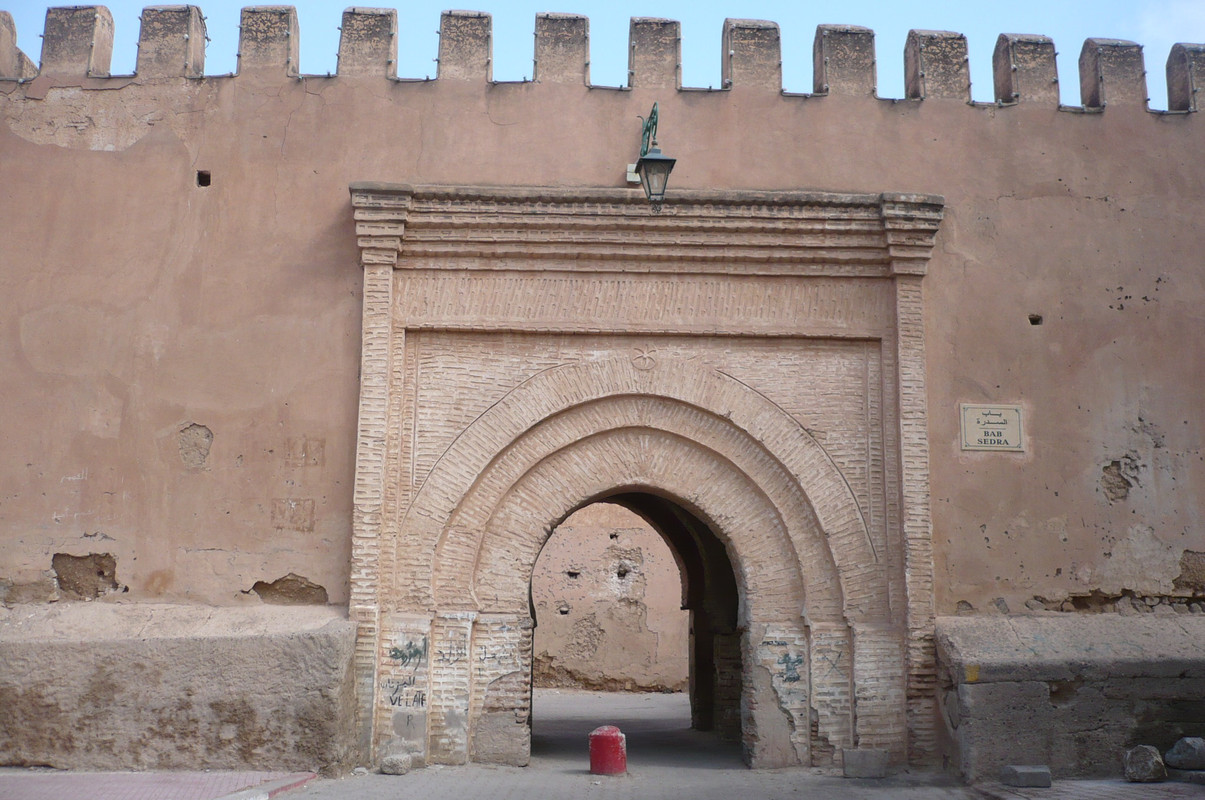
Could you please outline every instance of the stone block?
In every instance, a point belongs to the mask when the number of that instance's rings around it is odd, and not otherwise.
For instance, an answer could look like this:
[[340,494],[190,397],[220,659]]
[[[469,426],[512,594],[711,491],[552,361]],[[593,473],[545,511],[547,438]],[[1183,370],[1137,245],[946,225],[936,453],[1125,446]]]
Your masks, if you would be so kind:
[[681,45],[680,22],[672,20],[655,18],[632,17],[630,22],[629,35],[629,57],[628,80],[632,88],[676,88],[680,87],[681,63]]
[[1007,765],[1001,768],[1000,780],[1004,785],[1012,787],[1028,787],[1044,788],[1052,786],[1052,778],[1050,768],[1045,765]]
[[536,15],[533,79],[539,82],[554,83],[589,84],[589,21],[587,17],[573,14],[541,13]]
[[1182,770],[1205,770],[1205,739],[1198,737],[1183,737],[1166,753],[1164,758],[1166,766]]
[[913,99],[929,99],[938,98],[970,101],[970,78],[965,34],[945,31],[911,30],[908,35],[905,47],[905,83],[906,97]]
[[1114,615],[1063,615],[1002,618],[942,617],[937,624],[938,655],[943,671],[955,685],[957,703],[947,703],[947,716],[964,775],[971,781],[994,777],[1002,766],[1040,759],[1062,776],[1105,777],[1115,774],[1116,763],[1100,757],[1100,753],[1121,753],[1132,741],[1174,741],[1199,714],[1205,664],[1198,647],[1205,630],[1195,616],[1160,619]]
[[846,748],[842,750],[843,768],[843,775],[847,778],[884,778],[887,774],[889,755],[886,750],[865,748]]
[[411,755],[407,753],[387,755],[383,758],[380,765],[380,771],[382,774],[395,775],[406,775],[413,767]]
[[[1168,94],[1168,109],[1174,111],[1196,111],[1200,109],[1199,88],[1205,86],[1205,44],[1194,44],[1176,43],[1171,49],[1166,66]],[[1200,613],[1198,608],[1189,606],[1196,613]]]
[[962,684],[957,687],[959,716],[961,721],[957,734],[963,772],[968,781],[977,781],[995,777],[1003,766],[1040,756],[1044,758],[1051,750],[1053,737],[1049,709],[1049,691],[1047,685],[1040,682],[1024,681],[981,684]]
[[10,13],[6,11],[0,11],[0,80],[9,79],[22,79],[35,77],[37,73],[37,68],[27,56],[17,47],[17,33],[15,24]]
[[397,48],[397,12],[393,9],[350,7],[343,12],[341,25],[337,72],[341,76],[360,75],[396,78]]
[[1001,34],[998,38],[993,57],[993,66],[995,97],[998,103],[1035,103],[1058,107],[1060,99],[1054,41],[1048,37],[1035,35]]
[[1172,781],[1201,785],[1205,785],[1205,770],[1183,770],[1167,767],[1168,779]]
[[441,18],[437,77],[441,79],[484,81],[492,81],[492,16],[486,13],[467,11],[445,11]]
[[1125,752],[1123,763],[1125,780],[1132,782],[1139,782],[1143,783],[1158,782],[1166,780],[1167,774],[1164,763],[1158,751],[1155,747],[1147,745],[1140,745]]
[[874,30],[864,27],[845,25],[819,25],[817,29],[813,45],[814,79],[813,91],[819,94],[865,96],[875,96],[877,88]]
[[136,73],[141,78],[178,77],[201,77],[204,73],[206,30],[200,7],[189,6],[158,6],[145,8],[142,13]]
[[23,607],[20,619],[0,618],[0,708],[0,763],[33,763],[83,770],[246,769],[342,771],[355,763],[353,654],[355,626],[332,607],[241,607],[237,608],[92,602]]
[[[1198,644],[1205,635],[1205,619],[1191,617],[1153,618],[1149,616],[1126,617],[1108,614],[1088,615],[1065,614],[1048,616],[983,617],[942,617],[937,628],[937,644],[940,656],[960,678],[974,674],[973,682],[1018,681],[1030,680],[1047,681],[1183,678],[1192,679],[1205,678],[1205,659]],[[1073,661],[1069,653],[1085,654]]]
[[780,31],[777,23],[762,20],[726,19],[723,28],[722,74],[724,87],[729,88],[734,86],[763,88],[777,92],[782,91]]
[[240,75],[250,72],[273,72],[292,77],[299,75],[299,26],[296,11],[292,6],[261,6],[243,8],[241,13],[238,64],[238,71]]
[[1145,109],[1148,100],[1142,47],[1134,42],[1124,40],[1089,38],[1084,42],[1079,61],[1081,89],[1081,102],[1085,108],[1099,109],[1108,106],[1130,106]]
[[102,6],[72,6],[47,9],[41,56],[41,74],[71,75],[81,77],[108,77],[113,46],[114,24],[109,10]]

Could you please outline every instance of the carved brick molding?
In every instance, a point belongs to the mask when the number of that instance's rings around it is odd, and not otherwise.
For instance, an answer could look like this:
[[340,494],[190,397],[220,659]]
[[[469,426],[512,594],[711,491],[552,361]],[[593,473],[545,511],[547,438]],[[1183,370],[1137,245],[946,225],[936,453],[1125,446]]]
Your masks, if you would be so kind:
[[[351,190],[365,283],[362,368],[351,587],[352,616],[360,626],[357,669],[363,735],[377,756],[404,749],[433,762],[496,761],[521,765],[528,758],[531,625],[527,601],[531,568],[549,532],[575,508],[612,495],[645,493],[700,520],[726,547],[741,596],[736,630],[717,627],[704,660],[717,671],[714,702],[717,719],[749,719],[746,746],[754,766],[835,763],[843,746],[882,747],[898,761],[926,761],[935,752],[933,614],[921,284],[943,211],[943,199],[924,195],[678,191],[660,215],[627,190],[426,187],[357,183]],[[782,730],[782,713],[797,723]]]

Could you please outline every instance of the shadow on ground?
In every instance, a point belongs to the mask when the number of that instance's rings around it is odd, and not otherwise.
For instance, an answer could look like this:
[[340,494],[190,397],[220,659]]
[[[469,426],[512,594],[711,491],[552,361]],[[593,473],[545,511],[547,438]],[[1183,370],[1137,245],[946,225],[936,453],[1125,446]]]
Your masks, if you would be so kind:
[[739,743],[722,741],[716,733],[691,730],[689,700],[685,693],[609,694],[540,688],[533,693],[532,765],[567,774],[587,774],[589,770],[588,734],[601,725],[615,725],[626,735],[629,771],[638,771],[643,767],[726,770],[746,768]]

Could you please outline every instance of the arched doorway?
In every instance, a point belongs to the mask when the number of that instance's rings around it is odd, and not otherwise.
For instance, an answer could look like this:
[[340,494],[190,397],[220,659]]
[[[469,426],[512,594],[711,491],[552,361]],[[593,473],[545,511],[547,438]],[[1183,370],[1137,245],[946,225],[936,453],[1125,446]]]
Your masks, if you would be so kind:
[[[723,739],[740,740],[742,668],[738,588],[725,545],[703,521],[671,499],[645,492],[623,491],[606,495],[572,512],[568,520],[578,518],[585,512],[605,506],[624,511],[638,524],[643,523],[664,540],[664,545],[673,561],[678,603],[688,616],[681,647],[687,657],[685,681],[690,703],[692,728],[704,731],[716,730]],[[608,615],[607,605],[639,605],[643,612],[645,592],[651,588],[640,573],[645,558],[642,552],[618,545],[600,553],[597,544],[591,552],[583,542],[577,552],[593,553],[594,559],[567,560],[572,583],[580,580],[583,567],[598,572],[606,570],[605,587],[596,581],[578,596]],[[620,642],[616,653],[628,665],[611,664],[605,678],[594,685],[612,690],[639,688],[639,682],[623,678],[634,656],[640,656],[640,625],[614,626],[636,644],[630,651]],[[541,612],[547,617],[557,613],[546,603],[533,602],[532,615],[537,625],[537,643]],[[590,611],[585,635],[570,638],[589,641],[591,631],[607,636]],[[605,656],[595,642],[586,655],[601,662]],[[538,646],[533,661],[538,674],[541,656]],[[566,617],[573,612],[566,602],[560,610]],[[575,632],[587,618],[576,617]],[[639,593],[631,592],[632,583],[639,580]],[[667,616],[663,623],[668,627],[675,622]]]
[[[941,213],[941,199],[910,195],[684,194],[671,212],[652,219],[623,191],[413,188],[372,185],[353,186],[365,280],[364,340],[350,606],[359,634],[355,659],[364,743],[376,757],[402,748],[435,763],[527,762],[529,739],[532,621],[528,595],[534,561],[554,527],[585,503],[617,498],[693,546],[701,562],[722,549],[735,587],[723,609],[698,605],[710,620],[692,654],[715,669],[695,669],[697,722],[737,729],[751,765],[832,764],[850,747],[885,748],[895,761],[922,760],[934,749],[933,643],[921,280]],[[631,231],[664,244],[654,255],[630,248]]]
[[[823,762],[855,736],[852,693],[854,625],[886,613],[886,596],[866,576],[883,572],[847,481],[810,434],[765,398],[718,372],[671,360],[653,368],[626,356],[587,359],[540,372],[510,391],[463,431],[435,463],[400,524],[419,550],[430,552],[430,581],[414,580],[411,592],[431,591],[431,683],[425,721],[429,756],[442,762],[489,761],[518,764],[527,762],[531,640],[528,589],[534,562],[554,527],[581,505],[616,497],[684,544],[679,552],[697,555],[693,584],[704,591],[697,610],[708,618],[693,653],[703,668],[695,670],[697,724],[740,734],[749,762],[758,767]],[[722,563],[730,563],[734,591],[716,591],[723,606],[711,604],[706,589],[723,587]],[[889,680],[901,667],[882,658],[875,667]],[[816,676],[811,655],[824,659],[824,670]],[[866,626],[867,635],[898,635]],[[880,698],[867,697],[866,711]]]

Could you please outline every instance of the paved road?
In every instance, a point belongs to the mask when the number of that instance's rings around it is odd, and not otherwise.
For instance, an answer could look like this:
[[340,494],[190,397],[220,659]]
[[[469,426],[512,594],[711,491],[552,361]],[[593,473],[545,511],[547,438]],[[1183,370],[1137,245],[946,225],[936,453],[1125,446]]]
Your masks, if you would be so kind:
[[[983,796],[945,777],[926,775],[904,775],[881,781],[853,781],[814,770],[748,770],[742,762],[738,744],[721,742],[713,735],[690,730],[688,700],[684,695],[595,693],[564,690],[538,690],[535,697],[531,764],[524,768],[475,765],[460,767],[429,767],[403,776],[365,775],[336,780],[319,780],[286,794],[287,800],[378,800],[419,797],[425,800],[480,798],[524,800],[570,798],[618,800],[622,798],[681,798],[689,800],[779,798],[852,800],[897,798],[901,800],[977,800]],[[592,729],[603,724],[616,724],[627,736],[629,774],[621,777],[590,776],[587,737]]]
[[[925,773],[902,773],[883,780],[849,780],[832,771],[804,769],[752,770],[745,768],[737,745],[723,743],[713,736],[689,730],[689,705],[685,695],[615,694],[539,689],[535,694],[531,766],[524,768],[472,765],[461,767],[428,767],[401,777],[369,774],[337,780],[317,780],[287,793],[283,800],[394,800],[398,798],[523,800],[656,798],[660,800],[762,800],[797,798],[811,800],[1125,800],[1205,800],[1205,787],[1182,784],[1138,785],[1117,781],[1059,781],[1050,789],[1011,789],[998,784],[967,788],[947,776]],[[587,733],[601,724],[615,724],[627,734],[629,775],[621,777],[601,777],[588,774]]]

